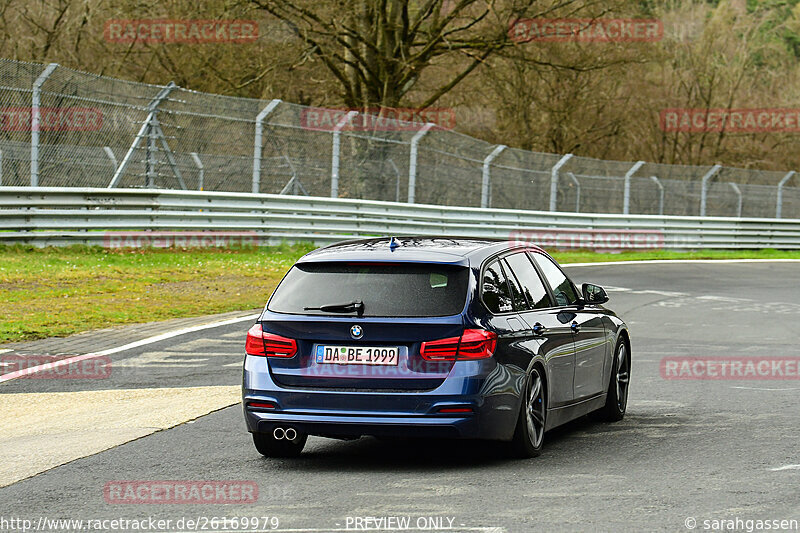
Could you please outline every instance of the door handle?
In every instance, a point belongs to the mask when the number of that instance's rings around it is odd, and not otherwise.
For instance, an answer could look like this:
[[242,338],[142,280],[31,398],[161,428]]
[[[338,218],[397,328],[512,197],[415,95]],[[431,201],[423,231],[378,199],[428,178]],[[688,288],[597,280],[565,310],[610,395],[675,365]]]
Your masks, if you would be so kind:
[[537,322],[538,323],[535,323],[532,329],[533,329],[533,333],[536,335],[542,335],[545,333],[546,329],[541,323]]
[[580,330],[580,325],[575,321],[573,321],[571,325],[571,329],[574,333],[578,333]]

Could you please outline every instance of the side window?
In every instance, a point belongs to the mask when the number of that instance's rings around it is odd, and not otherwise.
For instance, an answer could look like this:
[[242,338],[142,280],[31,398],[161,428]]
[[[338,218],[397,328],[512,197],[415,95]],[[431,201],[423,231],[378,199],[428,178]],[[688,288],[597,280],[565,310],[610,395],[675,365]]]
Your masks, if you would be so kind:
[[482,282],[482,298],[489,311],[493,313],[501,313],[513,311],[512,297],[510,296],[507,278],[499,261],[495,261],[485,269]]
[[557,265],[549,258],[539,253],[533,253],[532,256],[541,269],[552,289],[558,306],[564,306],[572,304],[578,300],[578,296],[572,283],[563,273]]
[[521,281],[515,275],[513,270],[506,261],[506,259],[502,260],[504,271],[506,272],[508,280],[515,311],[526,311],[531,309],[529,302],[524,293],[521,285]]
[[518,280],[522,286],[523,291],[533,309],[540,309],[554,306],[553,305],[542,281],[526,253],[518,253],[507,257],[506,260]]

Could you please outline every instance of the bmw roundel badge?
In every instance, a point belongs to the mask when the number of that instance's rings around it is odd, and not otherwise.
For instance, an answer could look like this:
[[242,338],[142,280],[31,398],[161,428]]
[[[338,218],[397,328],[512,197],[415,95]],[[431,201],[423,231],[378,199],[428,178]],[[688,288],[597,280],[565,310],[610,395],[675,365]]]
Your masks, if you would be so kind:
[[354,325],[350,328],[350,332],[351,336],[355,339],[360,339],[363,335],[363,328],[359,325],[355,324],[357,325]]

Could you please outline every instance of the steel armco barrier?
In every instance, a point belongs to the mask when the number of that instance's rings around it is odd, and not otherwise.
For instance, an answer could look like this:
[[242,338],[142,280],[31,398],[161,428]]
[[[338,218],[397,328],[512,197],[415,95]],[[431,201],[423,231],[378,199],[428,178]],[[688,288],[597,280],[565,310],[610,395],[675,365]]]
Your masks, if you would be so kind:
[[196,92],[170,83],[163,85],[144,84],[87,73],[54,64],[30,63],[0,58],[0,184],[7,186],[146,188],[318,196],[442,205],[561,212],[687,216],[800,218],[800,180],[791,168],[766,170],[705,165],[603,160],[579,155],[543,153],[494,144],[458,132],[464,128],[483,130],[491,126],[491,110],[475,114],[470,105],[439,109],[448,117],[438,126],[414,112],[414,122],[399,120],[410,114],[389,112],[381,118],[369,114],[374,110],[324,109],[290,103]]
[[[467,236],[519,240],[523,239],[548,245],[551,239],[595,234],[601,242],[583,241],[587,248],[614,248],[718,249],[757,248],[800,249],[800,220],[639,215],[591,214],[439,206],[376,201],[244,193],[138,189],[0,187],[0,244],[26,243],[38,246],[80,244],[103,245],[114,232],[185,231],[245,232],[258,237],[260,243],[309,241],[320,244],[360,237],[387,235]],[[656,238],[625,240],[625,235],[645,234]]]

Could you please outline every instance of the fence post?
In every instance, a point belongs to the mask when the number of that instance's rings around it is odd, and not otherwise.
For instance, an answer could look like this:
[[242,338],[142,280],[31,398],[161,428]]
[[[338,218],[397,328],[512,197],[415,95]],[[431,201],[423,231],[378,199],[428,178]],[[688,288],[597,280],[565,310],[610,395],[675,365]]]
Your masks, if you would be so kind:
[[701,197],[700,216],[706,216],[707,195],[708,191],[709,183],[716,173],[721,169],[721,165],[716,164],[702,177],[701,190]]
[[489,207],[490,200],[489,196],[490,184],[490,168],[491,162],[508,147],[505,145],[498,145],[493,150],[483,161],[482,187],[481,192],[481,207],[485,208]]
[[738,200],[737,209],[737,218],[741,218],[742,214],[743,198],[742,193],[740,189],[736,183],[730,182],[729,185],[734,191],[737,196]]
[[112,188],[116,186],[120,180],[140,142],[146,137],[150,140],[152,124],[156,117],[158,107],[161,103],[177,86],[174,82],[171,82],[162,89],[150,103],[147,108],[149,112],[147,117],[137,133],[135,138],[122,160],[107,188]]
[[628,215],[630,212],[630,189],[631,179],[634,174],[646,163],[640,160],[635,163],[626,173],[624,177],[624,187],[623,210],[623,214]]
[[199,174],[198,179],[198,190],[200,191],[204,190],[204,166],[201,160],[196,152],[191,152],[190,154],[195,164],[198,169]]
[[580,212],[581,186],[579,181],[573,172],[568,172],[567,175],[572,181],[576,187],[576,205],[575,212],[578,213]]
[[349,122],[352,117],[359,113],[356,111],[350,111],[345,115],[343,116],[335,126],[333,130],[332,160],[331,165],[331,192],[330,196],[333,198],[338,198],[339,194],[339,177],[340,155],[340,137],[342,128]]
[[795,175],[796,171],[790,171],[782,178],[777,187],[776,218],[781,218],[782,214],[783,192],[783,188],[786,183]]
[[118,163],[114,153],[112,149],[108,146],[104,146],[103,149],[105,153],[108,157],[112,163],[114,171],[116,171]]
[[551,183],[550,196],[549,209],[551,212],[557,210],[557,193],[559,174],[560,169],[573,157],[573,154],[569,153],[561,158],[551,169]]
[[281,103],[281,99],[272,99],[269,104],[260,111],[256,118],[255,125],[254,148],[253,164],[252,185],[251,189],[253,194],[260,193],[261,158],[262,154],[263,124],[264,119]]
[[396,191],[395,202],[399,202],[400,192],[400,173],[398,168],[392,159],[388,159],[388,162],[392,168],[394,172],[396,180]]
[[34,187],[38,186],[39,178],[39,141],[40,119],[41,90],[42,86],[55,69],[58,67],[58,63],[50,63],[34,82],[32,89],[31,128],[31,142],[30,185]]
[[418,145],[419,142],[435,124],[429,122],[422,126],[412,138],[410,144],[409,174],[408,191],[408,203],[415,203],[416,174]]
[[157,146],[156,130],[153,128],[152,123],[148,123],[147,132],[148,139],[146,153],[146,188],[154,188],[157,175],[157,164],[158,162],[156,158]]
[[651,176],[650,179],[654,181],[657,186],[659,190],[659,215],[664,215],[664,208],[665,192],[664,187],[657,176]]

